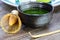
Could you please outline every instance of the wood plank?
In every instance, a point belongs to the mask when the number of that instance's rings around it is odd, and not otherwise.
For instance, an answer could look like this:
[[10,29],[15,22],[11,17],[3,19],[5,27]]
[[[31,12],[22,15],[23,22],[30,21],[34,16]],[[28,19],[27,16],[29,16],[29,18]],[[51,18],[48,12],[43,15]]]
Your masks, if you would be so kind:
[[[47,27],[49,28],[47,28],[43,30],[42,31],[39,27],[39,29],[34,29],[28,28],[20,29],[22,30],[15,34],[8,34],[4,32],[1,28],[0,26],[0,40],[60,40],[60,33],[59,33],[52,35],[48,36],[35,39],[32,39],[27,32],[31,31],[33,31],[30,33],[35,34],[40,34],[44,33],[49,32],[60,29],[60,12],[59,12],[55,14],[54,13],[53,18],[49,26]],[[1,20],[2,16],[8,13],[14,9],[17,9],[11,6],[7,5],[0,1],[0,18]],[[29,31],[27,31],[27,30],[28,30]],[[34,32],[34,30],[35,30],[35,31]]]

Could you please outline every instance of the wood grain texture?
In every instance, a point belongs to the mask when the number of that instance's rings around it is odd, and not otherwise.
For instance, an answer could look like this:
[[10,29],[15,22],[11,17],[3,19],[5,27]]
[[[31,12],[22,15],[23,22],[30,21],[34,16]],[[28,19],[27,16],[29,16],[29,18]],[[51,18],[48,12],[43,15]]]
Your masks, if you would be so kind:
[[[15,34],[8,34],[4,32],[1,28],[0,26],[0,40],[60,40],[60,33],[55,34],[43,37],[35,39],[32,39],[27,32],[31,31],[32,34],[40,34],[44,33],[49,32],[60,29],[60,12],[56,11],[58,12],[54,12],[55,14],[54,13],[53,17],[52,21],[51,21],[49,26],[47,26],[49,27],[43,30],[40,29],[42,28],[37,29],[27,28],[26,27],[22,29],[21,30],[21,31]],[[11,11],[17,9],[13,7],[3,3],[3,2],[0,1],[0,18],[1,20],[2,16],[10,12]],[[59,9],[60,5],[57,10],[57,6],[55,10],[55,11],[58,10],[60,11]],[[23,26],[22,25],[22,27],[23,27]],[[33,30],[34,30],[34,31],[33,32]]]

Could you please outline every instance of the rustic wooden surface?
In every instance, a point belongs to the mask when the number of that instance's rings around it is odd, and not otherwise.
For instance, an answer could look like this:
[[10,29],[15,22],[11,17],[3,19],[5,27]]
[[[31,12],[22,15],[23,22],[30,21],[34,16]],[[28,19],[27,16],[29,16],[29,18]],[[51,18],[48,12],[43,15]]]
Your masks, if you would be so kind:
[[[26,28],[20,29],[22,30],[15,34],[8,34],[4,32],[1,28],[0,26],[0,40],[60,40],[60,33],[55,34],[43,37],[35,39],[32,39],[27,32],[32,31],[30,32],[33,34],[37,34],[44,33],[52,31],[59,30],[60,28],[60,11],[59,13],[60,9],[59,11],[60,7],[59,5],[59,7],[55,7],[55,12],[54,10],[53,18],[49,26],[47,26],[49,27],[43,30],[39,29],[41,28],[37,29]],[[2,16],[6,14],[15,9],[17,9],[13,7],[3,3],[3,2],[0,1],[0,18],[1,20]],[[57,12],[57,10],[58,10],[58,11]],[[27,30],[28,30],[29,31],[27,31]],[[34,30],[36,31],[33,31]]]

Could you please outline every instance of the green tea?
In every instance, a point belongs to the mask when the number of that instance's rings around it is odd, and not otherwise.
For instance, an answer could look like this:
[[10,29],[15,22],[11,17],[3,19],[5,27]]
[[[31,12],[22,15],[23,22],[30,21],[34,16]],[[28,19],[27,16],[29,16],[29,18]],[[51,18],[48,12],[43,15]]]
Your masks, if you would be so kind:
[[38,8],[32,8],[22,11],[26,14],[44,14],[48,13],[48,11],[44,9]]

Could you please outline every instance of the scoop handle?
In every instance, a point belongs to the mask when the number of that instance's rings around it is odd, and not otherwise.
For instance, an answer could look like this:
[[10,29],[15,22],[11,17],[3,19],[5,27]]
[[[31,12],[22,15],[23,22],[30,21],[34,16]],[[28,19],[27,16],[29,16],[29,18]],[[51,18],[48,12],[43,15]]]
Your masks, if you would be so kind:
[[42,34],[34,35],[32,35],[29,31],[29,35],[33,38],[37,38],[50,35],[57,33],[59,33],[60,31],[60,30],[58,30],[51,32]]

